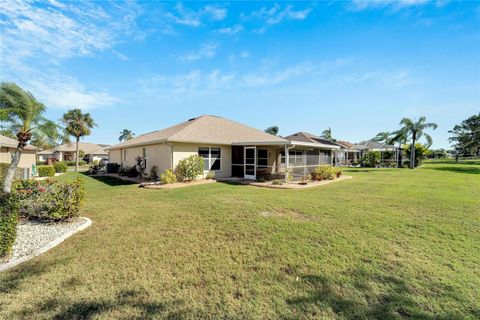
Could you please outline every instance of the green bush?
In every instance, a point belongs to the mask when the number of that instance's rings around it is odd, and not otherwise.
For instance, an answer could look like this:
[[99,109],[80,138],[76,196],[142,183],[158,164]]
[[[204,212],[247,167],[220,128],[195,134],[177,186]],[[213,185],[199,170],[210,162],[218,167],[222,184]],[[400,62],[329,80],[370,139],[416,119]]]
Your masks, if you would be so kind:
[[158,172],[158,168],[155,164],[150,170],[150,173],[149,178],[152,180],[157,181],[159,178],[157,172]]
[[46,165],[46,161],[36,161],[36,165],[38,166],[42,165]]
[[203,158],[197,155],[193,155],[180,161],[175,169],[175,173],[184,181],[193,180],[197,179],[199,175],[203,174],[204,168],[204,162]]
[[[64,162],[68,165],[66,166],[75,166],[76,162],[75,164],[75,161],[66,161]],[[79,160],[79,166],[84,166],[86,165],[86,161],[84,160]]]
[[139,175],[139,173],[137,170],[135,166],[131,167],[121,165],[119,171],[119,175],[124,176],[131,177],[131,178],[140,176]]
[[119,173],[120,167],[120,165],[116,163],[108,163],[106,166],[107,173]]
[[335,177],[335,171],[332,166],[328,165],[319,165],[312,173],[312,180],[318,180],[316,181],[327,180],[333,180]]
[[54,165],[53,164],[56,173],[63,173],[67,171],[68,167],[66,163],[62,162],[55,162]]
[[16,237],[16,228],[18,221],[18,202],[14,194],[0,194],[0,257],[4,257],[11,253]]
[[284,181],[279,179],[275,180],[272,181],[272,185],[283,185],[284,183]]
[[171,184],[177,182],[177,179],[175,174],[172,170],[168,169],[161,174],[161,180],[162,184]]
[[40,181],[36,180],[22,180],[14,182],[13,190],[19,201],[19,212],[20,216],[30,219],[34,219],[46,221],[54,221],[65,220],[79,215],[80,209],[84,201],[85,193],[84,182],[78,178],[77,180],[61,183],[51,180],[46,180]]
[[380,164],[381,156],[380,151],[369,151],[365,153],[362,158],[361,161],[365,167],[375,167],[379,165]]
[[37,166],[38,175],[41,177],[50,177],[55,175],[55,169],[53,165],[45,165],[41,166]]

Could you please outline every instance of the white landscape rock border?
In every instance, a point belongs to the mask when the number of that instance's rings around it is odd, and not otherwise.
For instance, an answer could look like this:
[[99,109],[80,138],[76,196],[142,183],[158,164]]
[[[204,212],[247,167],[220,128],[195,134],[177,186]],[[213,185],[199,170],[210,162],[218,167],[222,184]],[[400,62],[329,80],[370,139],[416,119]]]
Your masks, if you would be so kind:
[[85,220],[85,222],[73,229],[63,234],[54,240],[28,254],[29,255],[22,256],[16,259],[11,260],[8,262],[0,265],[0,272],[5,271],[31,259],[42,254],[55,247],[74,234],[87,228],[92,224],[92,220],[86,217],[81,217],[79,218]]

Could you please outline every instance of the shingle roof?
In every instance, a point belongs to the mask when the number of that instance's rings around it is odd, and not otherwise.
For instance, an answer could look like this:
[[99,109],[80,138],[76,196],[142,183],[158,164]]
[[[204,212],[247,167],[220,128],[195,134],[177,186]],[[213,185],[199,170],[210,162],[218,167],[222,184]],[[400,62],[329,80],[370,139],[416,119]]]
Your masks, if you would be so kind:
[[367,140],[369,141],[359,143],[355,145],[355,148],[360,150],[367,149],[396,149],[397,147],[393,145],[390,145],[383,143],[371,140]]
[[[109,153],[104,149],[109,145],[100,145],[92,143],[83,142],[79,142],[79,150],[82,150],[86,155],[91,154],[107,155]],[[52,154],[56,151],[63,152],[75,152],[76,150],[76,145],[73,141],[69,143],[65,144],[55,147],[56,148],[45,150],[38,153],[40,154]]]
[[354,144],[347,141],[336,141],[337,144],[343,147],[348,149],[354,147]]
[[[14,139],[1,135],[0,136],[0,147],[17,148],[18,145],[18,141]],[[26,145],[24,149],[29,150],[40,150],[39,148],[31,145]]]
[[109,148],[110,150],[143,145],[166,142],[184,142],[214,144],[229,145],[243,143],[250,144],[261,143],[277,143],[284,144],[288,142],[281,138],[250,127],[231,120],[216,116],[208,115],[204,115],[164,129],[144,134],[136,137],[132,139],[113,146]]
[[321,143],[321,144],[333,146],[338,147],[339,145],[332,141],[317,136],[306,132],[298,132],[296,133],[283,138],[287,139],[285,140],[296,141],[314,143]]

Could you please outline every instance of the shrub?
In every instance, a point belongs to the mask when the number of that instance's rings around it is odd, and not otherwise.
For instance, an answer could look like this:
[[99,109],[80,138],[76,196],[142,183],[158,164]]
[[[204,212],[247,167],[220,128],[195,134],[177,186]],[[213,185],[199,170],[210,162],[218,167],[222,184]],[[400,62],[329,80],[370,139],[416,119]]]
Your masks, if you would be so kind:
[[42,165],[46,165],[46,161],[36,161],[36,165],[38,166]]
[[92,165],[99,165],[100,163],[101,162],[97,159],[95,161],[94,159],[92,163],[94,164]]
[[55,171],[55,172],[59,173],[63,173],[67,171],[68,167],[64,162],[57,162],[53,164]]
[[312,174],[312,180],[318,180],[316,181],[327,180],[333,180],[335,176],[335,173],[333,168],[329,165],[321,165],[316,168],[315,169]]
[[[75,166],[76,162],[75,164],[75,161],[65,161],[65,163],[69,166]],[[86,165],[86,161],[84,160],[79,160],[79,166],[84,166]]]
[[14,194],[0,194],[0,257],[3,257],[11,253],[16,237],[16,228],[18,221],[18,201]]
[[177,179],[175,173],[170,169],[166,169],[161,175],[161,180],[162,184],[171,184],[177,182]]
[[338,168],[335,170],[336,179],[337,178],[341,177],[343,173],[342,169]]
[[120,165],[116,163],[109,163],[106,165],[106,169],[107,173],[119,173]]
[[209,171],[206,176],[206,179],[212,180],[214,179],[216,174],[215,171]]
[[272,181],[272,185],[283,185],[284,183],[284,181],[279,179],[275,180]]
[[55,169],[53,165],[42,165],[44,166],[39,166],[37,167],[38,175],[41,177],[50,177],[55,175]]
[[119,173],[119,175],[125,176],[133,178],[134,177],[138,177],[139,175],[139,173],[135,167],[136,166],[131,167],[125,166],[120,166]]
[[157,181],[159,178],[157,172],[158,172],[158,168],[155,164],[150,170],[150,174],[149,178],[152,180]]
[[199,175],[203,174],[204,166],[204,162],[203,158],[197,155],[193,155],[180,161],[175,169],[175,173],[183,180],[196,180]]
[[367,151],[363,156],[361,161],[365,167],[375,167],[380,164],[380,162],[381,156],[380,151]]
[[24,217],[30,219],[36,219],[46,221],[56,221],[68,219],[79,215],[80,209],[84,201],[85,193],[84,182],[78,178],[77,180],[58,183],[52,180],[34,181],[36,180],[23,180],[15,182],[13,188],[14,192],[19,200],[19,214]]

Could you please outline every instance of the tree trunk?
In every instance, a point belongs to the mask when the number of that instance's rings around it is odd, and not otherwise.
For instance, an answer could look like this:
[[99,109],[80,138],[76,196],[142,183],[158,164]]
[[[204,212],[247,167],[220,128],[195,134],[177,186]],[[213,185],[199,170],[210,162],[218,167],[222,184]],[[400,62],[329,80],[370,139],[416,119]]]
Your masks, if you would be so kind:
[[10,167],[8,168],[4,181],[3,188],[3,192],[8,193],[12,192],[11,191],[12,184],[15,176],[15,172],[18,166],[21,157],[22,151],[22,149],[18,148],[14,152]]
[[79,137],[76,137],[76,157],[75,161],[76,159],[75,166],[75,172],[78,172],[79,158]]
[[415,168],[415,149],[416,137],[416,133],[413,133],[412,137],[411,154],[410,164],[410,168],[413,169]]

